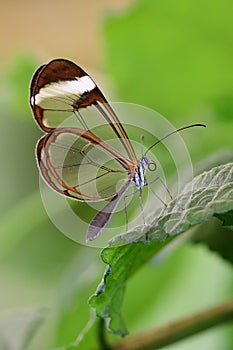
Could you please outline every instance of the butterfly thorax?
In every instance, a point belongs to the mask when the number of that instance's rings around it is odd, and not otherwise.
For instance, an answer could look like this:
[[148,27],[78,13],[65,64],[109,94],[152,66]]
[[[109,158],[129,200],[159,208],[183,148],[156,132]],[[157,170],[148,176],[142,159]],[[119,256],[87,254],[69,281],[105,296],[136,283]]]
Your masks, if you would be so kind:
[[145,175],[146,170],[148,167],[150,163],[150,159],[148,157],[144,156],[142,156],[142,157],[139,161],[135,169],[135,171],[134,175],[132,179],[132,183],[140,190],[142,187],[147,185],[147,183]]

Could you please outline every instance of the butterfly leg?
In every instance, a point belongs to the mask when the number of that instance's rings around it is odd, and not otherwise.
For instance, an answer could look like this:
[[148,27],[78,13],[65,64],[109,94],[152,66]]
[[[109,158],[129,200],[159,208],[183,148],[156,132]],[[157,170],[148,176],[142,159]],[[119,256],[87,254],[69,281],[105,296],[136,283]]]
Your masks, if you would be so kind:
[[126,233],[128,230],[128,220],[127,207],[126,198],[130,197],[139,191],[138,190],[138,189],[124,196],[124,210],[126,222]]
[[[160,176],[157,177],[147,184],[150,185],[157,181],[161,181],[160,182],[165,189],[171,200],[174,200],[174,198],[171,194],[171,193],[163,180]],[[164,202],[160,196],[151,188],[153,187],[150,187],[151,192],[157,197],[164,206],[165,208],[169,205],[168,204]],[[178,204],[178,207],[182,210],[183,210],[185,209]],[[163,210],[162,208],[160,216],[161,215],[162,215]]]
[[126,233],[128,230],[128,218],[127,209],[126,198],[130,197],[135,194],[139,192],[139,197],[141,213],[142,213],[143,224],[144,226],[146,225],[144,210],[142,200],[142,188],[138,189],[136,189],[136,190],[124,196],[124,210],[126,221]]
[[[153,183],[158,180],[159,180],[161,184],[162,184],[165,189],[171,200],[174,200],[174,198],[168,188],[163,180],[159,175],[158,177],[157,177],[149,183],[149,185]],[[150,188],[153,193],[165,206],[166,208],[167,206],[167,204],[151,189],[153,188]],[[178,204],[177,203],[178,207],[182,210],[185,210],[185,208],[181,206]]]
[[128,230],[128,219],[127,208],[126,201],[126,197],[125,195],[123,199],[124,201],[124,210],[125,218],[126,224],[125,222],[126,228],[126,233]]
[[[170,191],[163,180],[160,176],[157,176],[156,178],[151,181],[147,184],[149,186],[156,182],[156,181],[160,181],[160,182],[165,189],[167,193],[171,200],[175,199],[172,197],[174,196],[172,196]],[[168,205],[152,190],[152,189],[151,187],[150,189],[157,198],[166,206]]]
[[146,225],[145,220],[144,210],[142,200],[142,188],[140,188],[139,191],[139,198],[141,211],[142,215],[143,223],[144,227]]

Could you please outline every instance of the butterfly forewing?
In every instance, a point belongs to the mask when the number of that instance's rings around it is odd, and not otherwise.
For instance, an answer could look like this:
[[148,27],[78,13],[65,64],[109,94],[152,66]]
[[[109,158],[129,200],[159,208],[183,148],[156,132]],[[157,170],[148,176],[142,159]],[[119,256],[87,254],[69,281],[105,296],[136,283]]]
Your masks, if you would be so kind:
[[[74,116],[77,123],[79,123],[78,127],[88,130],[92,129],[94,120],[95,125],[107,125],[112,134],[111,139],[118,138],[118,143],[121,147],[121,152],[127,158],[135,163],[137,161],[134,151],[126,133],[115,113],[105,98],[100,90],[90,76],[81,68],[68,60],[60,59],[56,59],[38,69],[35,73],[32,79],[30,93],[30,102],[33,113],[36,120],[44,132],[49,132],[60,126],[69,116]],[[95,106],[95,112],[93,118],[93,107],[91,113],[82,114],[85,107]]]

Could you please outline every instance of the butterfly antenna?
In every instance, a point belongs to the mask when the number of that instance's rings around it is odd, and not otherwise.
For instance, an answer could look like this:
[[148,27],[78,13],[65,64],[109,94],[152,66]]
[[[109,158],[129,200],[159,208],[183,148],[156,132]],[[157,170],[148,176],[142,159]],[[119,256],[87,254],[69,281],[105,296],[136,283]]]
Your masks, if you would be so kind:
[[146,156],[147,153],[156,145],[168,137],[176,133],[186,129],[198,126],[202,127],[206,127],[206,125],[204,124],[196,123],[198,124],[194,124],[179,128],[176,130],[168,134],[159,140],[157,141],[149,147],[146,151],[144,155]]

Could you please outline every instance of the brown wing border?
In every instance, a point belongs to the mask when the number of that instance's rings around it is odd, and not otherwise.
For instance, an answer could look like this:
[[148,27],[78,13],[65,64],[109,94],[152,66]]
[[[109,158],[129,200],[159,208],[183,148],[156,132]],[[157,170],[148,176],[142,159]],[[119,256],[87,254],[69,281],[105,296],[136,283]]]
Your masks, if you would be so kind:
[[[103,151],[110,155],[110,157],[115,159],[122,167],[122,171],[126,173],[126,182],[129,181],[129,169],[133,169],[131,171],[135,170],[133,163],[124,158],[124,157],[108,144],[92,133],[92,132],[77,128],[59,128],[45,135],[38,141],[36,149],[36,154],[38,166],[40,170],[42,176],[45,181],[52,189],[61,194],[73,199],[81,201],[100,201],[100,198],[88,196],[81,192],[77,190],[77,188],[68,186],[62,179],[57,172],[50,161],[49,150],[50,145],[55,142],[58,136],[65,133],[70,134],[83,138],[87,141],[94,145],[98,145]],[[51,178],[50,173],[60,186],[64,188],[63,190],[58,187]],[[110,196],[103,196],[102,199],[103,200],[111,198],[118,193],[114,193]],[[42,152],[44,152],[44,159],[42,159]]]

